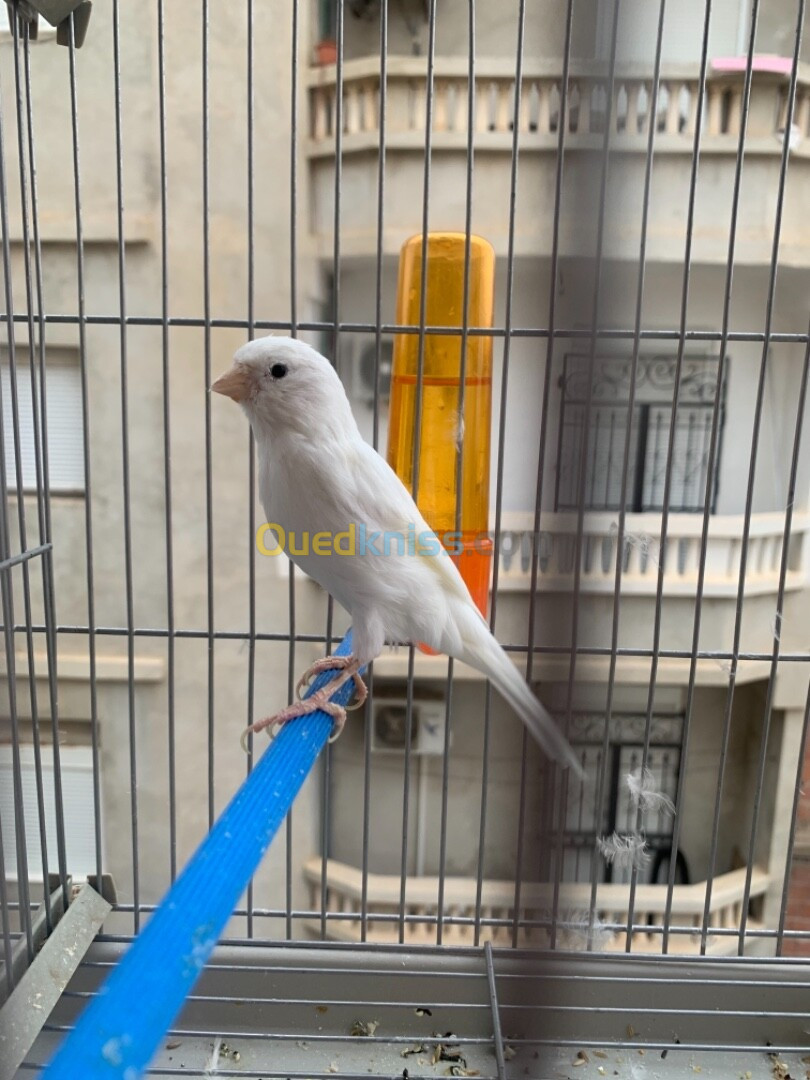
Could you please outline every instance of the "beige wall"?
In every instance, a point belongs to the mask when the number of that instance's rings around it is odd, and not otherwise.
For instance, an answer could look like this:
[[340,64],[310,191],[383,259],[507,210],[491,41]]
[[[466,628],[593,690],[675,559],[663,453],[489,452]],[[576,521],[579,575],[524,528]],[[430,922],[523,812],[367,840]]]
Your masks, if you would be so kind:
[[[553,0],[541,0],[527,6],[524,33],[525,54],[536,57],[554,57],[562,54],[565,36],[565,7]],[[397,55],[425,54],[428,46],[428,25],[425,17],[426,5],[419,0],[406,0],[389,6],[389,53]],[[486,42],[486,56],[511,57],[515,55],[517,36],[517,5],[493,6],[478,4],[475,9],[475,33],[480,50]],[[466,55],[468,47],[469,6],[465,0],[448,0],[437,5],[436,53],[443,55]],[[347,58],[379,52],[379,21],[374,4],[365,18],[353,16],[347,3],[344,18],[344,44]],[[574,23],[572,52],[576,55],[592,55],[595,28],[592,14],[584,9],[578,12]],[[317,24],[313,21],[313,41],[317,40]]]
[[[660,5],[642,0],[622,0],[618,32],[618,58],[625,60],[653,60]],[[688,0],[677,5],[666,5],[663,58],[670,61],[691,61],[696,58],[703,33],[705,5],[699,0]],[[562,54],[565,28],[565,5],[553,0],[539,0],[526,6],[525,55],[531,57],[556,57]],[[709,38],[709,56],[736,56],[747,49],[751,0],[719,0],[713,4]],[[389,6],[389,51],[401,55],[427,52],[427,36],[426,5],[420,0],[406,0]],[[778,0],[762,7],[758,21],[757,52],[791,55],[796,23],[796,5],[787,0]],[[609,5],[600,5],[601,9],[574,5],[572,56],[585,57],[607,54],[613,10]],[[516,36],[516,5],[491,7],[480,4],[476,6],[476,32],[479,42],[486,41],[488,55],[514,55]],[[436,51],[444,55],[465,55],[468,11],[466,0],[447,0],[437,6]],[[360,17],[353,15],[349,4],[345,4],[344,37],[347,58],[379,51],[378,4],[356,5],[366,13]],[[317,20],[313,19],[313,42],[318,39]],[[802,56],[810,56],[806,33]]]

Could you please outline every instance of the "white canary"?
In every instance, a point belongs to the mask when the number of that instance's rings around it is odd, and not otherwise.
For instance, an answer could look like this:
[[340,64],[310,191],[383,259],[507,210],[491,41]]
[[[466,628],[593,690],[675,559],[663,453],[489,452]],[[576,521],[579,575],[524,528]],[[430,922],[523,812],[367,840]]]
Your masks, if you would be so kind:
[[[362,696],[366,693],[357,671],[380,654],[386,642],[423,643],[481,671],[517,713],[544,751],[581,776],[581,767],[571,747],[488,628],[457,569],[422,516],[411,495],[385,460],[361,437],[342,383],[332,365],[312,347],[292,338],[271,336],[251,341],[236,352],[232,366],[210,388],[237,401],[247,414],[256,441],[260,498],[268,521],[282,527],[286,537],[309,538],[309,554],[289,556],[352,615],[354,652],[349,660],[325,659],[309,671],[342,667],[341,675],[324,690],[251,727],[255,731],[322,707],[342,726],[343,710],[329,701],[338,684],[353,678]],[[319,545],[325,554],[315,553],[313,541],[317,533],[326,533],[332,543]],[[350,530],[354,526],[354,551],[346,554]]]

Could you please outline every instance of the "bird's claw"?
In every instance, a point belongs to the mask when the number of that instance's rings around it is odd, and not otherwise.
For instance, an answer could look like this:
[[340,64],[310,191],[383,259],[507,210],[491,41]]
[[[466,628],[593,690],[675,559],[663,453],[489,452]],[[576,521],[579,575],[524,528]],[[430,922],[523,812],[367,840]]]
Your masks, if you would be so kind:
[[325,671],[343,671],[351,662],[351,658],[335,655],[322,658],[314,662],[304,673],[296,684],[296,697],[301,700],[305,691],[317,675]]
[[333,728],[328,742],[334,742],[342,732],[346,719],[346,709],[337,703],[321,699],[317,694],[307,699],[288,706],[272,716],[264,718],[245,728],[240,738],[240,744],[245,754],[250,752],[248,741],[250,735],[266,730],[270,739],[274,738],[285,724],[291,721],[320,710],[331,716],[333,720]]
[[[331,656],[320,660],[313,664],[299,681],[296,688],[299,699],[274,715],[263,719],[246,728],[240,740],[243,751],[249,752],[248,742],[250,735],[266,729],[270,738],[274,737],[282,726],[290,721],[320,710],[333,718],[333,728],[329,741],[334,742],[339,736],[345,724],[347,709],[356,709],[362,706],[367,697],[367,687],[357,672],[358,662],[352,657]],[[306,698],[301,698],[302,689],[307,687],[311,678],[321,672],[335,670],[342,672],[340,676]],[[356,699],[353,704],[345,707],[331,700],[332,695],[350,679],[354,680]]]
[[368,690],[364,681],[360,675],[356,673],[353,676],[354,687],[356,696],[353,701],[345,706],[345,711],[354,711],[360,709],[364,704],[368,696]]
[[[333,717],[333,727],[328,742],[333,743],[337,740],[342,732],[346,722],[346,716],[347,708],[330,702],[329,707],[324,709]],[[352,709],[357,706],[351,706]]]
[[[301,677],[296,684],[296,695],[299,701],[308,700],[302,696],[316,676],[325,671],[344,671],[352,662],[352,657],[330,656],[314,662]],[[356,673],[353,676],[356,696],[354,701],[345,707],[345,711],[353,711],[362,707],[369,695],[364,681],[360,675]]]

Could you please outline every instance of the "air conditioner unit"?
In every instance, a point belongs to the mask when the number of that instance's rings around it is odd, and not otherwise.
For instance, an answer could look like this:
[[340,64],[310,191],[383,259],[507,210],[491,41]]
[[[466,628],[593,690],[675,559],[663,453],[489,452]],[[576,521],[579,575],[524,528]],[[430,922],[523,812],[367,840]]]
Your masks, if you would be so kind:
[[[407,698],[374,698],[372,716],[372,750],[376,752],[405,753],[408,730],[407,721]],[[443,752],[445,739],[445,703],[440,700],[417,700],[412,701],[411,743],[411,753],[440,756]]]
[[393,342],[389,339],[383,339],[380,344],[379,379],[377,375],[377,355],[376,342],[365,340],[351,351],[351,359],[348,364],[341,363],[341,374],[351,400],[369,405],[373,404],[378,381],[380,401],[386,402],[390,396],[390,391],[393,361]]

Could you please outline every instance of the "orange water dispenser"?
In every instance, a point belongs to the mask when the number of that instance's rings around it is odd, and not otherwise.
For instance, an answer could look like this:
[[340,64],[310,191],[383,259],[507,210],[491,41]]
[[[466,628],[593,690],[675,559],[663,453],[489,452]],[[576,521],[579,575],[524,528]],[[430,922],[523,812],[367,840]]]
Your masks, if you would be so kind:
[[[422,513],[456,563],[479,609],[487,615],[493,546],[489,531],[489,487],[492,383],[492,337],[469,332],[466,339],[463,410],[461,417],[462,327],[466,236],[460,233],[432,232],[427,237],[425,325],[459,327],[459,334],[425,334],[418,447],[417,503]],[[395,336],[389,419],[388,462],[413,493],[414,449],[417,427],[417,395],[419,388],[419,334],[399,334]],[[492,327],[495,255],[491,244],[476,235],[470,237],[467,327]],[[396,323],[415,326],[420,324],[423,237],[419,235],[408,240],[400,252]],[[462,447],[461,511],[458,519],[457,451]]]

